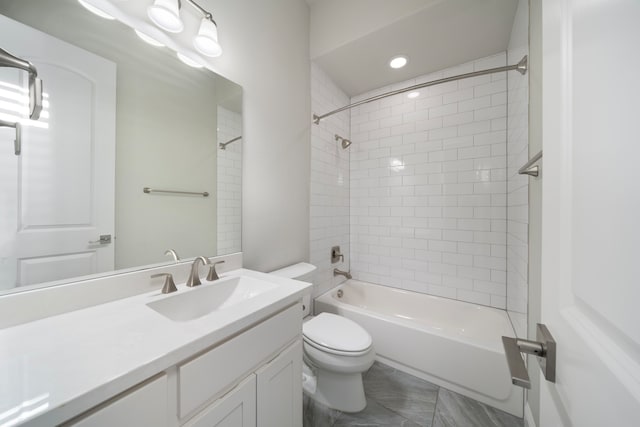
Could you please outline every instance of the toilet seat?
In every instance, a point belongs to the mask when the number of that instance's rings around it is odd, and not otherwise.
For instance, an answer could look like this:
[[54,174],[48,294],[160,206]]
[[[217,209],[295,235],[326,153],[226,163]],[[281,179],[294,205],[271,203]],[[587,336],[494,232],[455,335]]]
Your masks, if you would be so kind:
[[371,350],[372,343],[371,336],[359,325],[351,320],[344,317],[329,313],[321,313],[321,314],[303,324],[303,339],[305,343],[321,351],[337,355],[346,356],[361,356]]
[[350,357],[361,356],[368,353],[371,349],[371,347],[364,350],[358,351],[346,351],[334,349],[327,347],[321,345],[303,336],[304,343],[325,353],[341,356],[346,356]]

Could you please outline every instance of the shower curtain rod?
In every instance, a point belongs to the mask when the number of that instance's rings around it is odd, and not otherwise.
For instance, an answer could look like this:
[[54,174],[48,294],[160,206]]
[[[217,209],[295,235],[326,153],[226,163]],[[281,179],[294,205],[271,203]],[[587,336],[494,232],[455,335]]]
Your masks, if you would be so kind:
[[313,122],[318,125],[321,120],[332,115],[355,107],[364,104],[395,95],[411,91],[418,89],[436,85],[453,81],[475,77],[488,74],[513,70],[519,71],[522,75],[526,74],[528,66],[527,61],[528,57],[525,55],[517,64],[477,71],[440,79],[429,82],[414,85],[409,87],[388,92],[365,99],[342,107],[319,116],[315,114],[313,116]]

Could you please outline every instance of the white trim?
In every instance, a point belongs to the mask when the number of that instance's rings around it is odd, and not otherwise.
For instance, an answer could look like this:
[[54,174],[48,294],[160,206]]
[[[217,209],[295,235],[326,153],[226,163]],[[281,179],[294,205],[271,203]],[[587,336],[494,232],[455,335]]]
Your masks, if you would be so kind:
[[524,411],[524,426],[527,427],[537,427],[537,426],[530,407],[529,402],[525,402]]

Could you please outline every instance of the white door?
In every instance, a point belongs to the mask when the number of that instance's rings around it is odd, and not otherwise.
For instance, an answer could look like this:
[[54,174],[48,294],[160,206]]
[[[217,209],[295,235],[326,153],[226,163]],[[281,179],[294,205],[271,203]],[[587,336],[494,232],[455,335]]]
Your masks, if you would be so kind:
[[11,53],[34,63],[43,82],[45,107],[39,121],[29,121],[25,106],[27,73],[7,68],[0,68],[0,118],[13,122],[20,120],[23,124],[22,154],[16,157],[13,150],[14,130],[0,127],[0,289],[114,270],[114,244],[89,243],[99,240],[99,235],[114,235],[115,102],[116,68],[114,63],[0,15],[0,46]]
[[555,384],[541,380],[541,427],[572,426],[640,426],[640,236],[640,125],[640,0],[543,0],[543,130],[542,305],[541,317],[557,342],[557,380]]

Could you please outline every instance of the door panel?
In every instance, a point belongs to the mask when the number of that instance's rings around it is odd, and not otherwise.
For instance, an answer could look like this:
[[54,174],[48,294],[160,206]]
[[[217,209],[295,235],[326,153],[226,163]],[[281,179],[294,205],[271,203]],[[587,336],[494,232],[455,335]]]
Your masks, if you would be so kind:
[[44,84],[44,109],[39,121],[29,120],[26,105],[27,73],[9,69],[0,69],[0,118],[11,121],[19,121],[23,124],[22,155],[13,155],[14,130],[0,129],[0,164],[2,168],[2,205],[0,215],[0,287],[12,287],[114,270],[114,249],[112,243],[96,244],[100,234],[114,234],[115,134],[115,103],[116,67],[114,63],[0,15],[0,38],[3,49],[34,63]]
[[187,423],[184,427],[256,427],[256,376],[250,373],[250,376],[244,380],[231,391],[206,408]]
[[273,360],[256,372],[257,380],[257,427],[300,427],[302,423],[302,342],[298,340],[279,355]]
[[96,252],[85,252],[85,253],[61,255],[56,256],[22,259],[18,259],[18,274],[20,278],[20,282],[24,284],[33,284],[56,280],[61,280],[68,277],[71,273],[79,276],[89,271],[95,271],[96,267]]
[[47,128],[26,127],[24,134],[24,148],[20,173],[18,179],[22,186],[19,203],[21,224],[19,226],[21,230],[39,228],[79,225],[88,226],[92,224],[92,200],[91,196],[93,184],[92,169],[95,140],[92,135],[93,119],[93,81],[85,76],[78,70],[70,68],[67,64],[58,66],[40,60],[37,65],[39,74],[47,79],[47,112],[55,118],[49,122]]
[[640,245],[640,182],[633,175],[640,152],[637,128],[637,101],[640,97],[640,81],[637,76],[640,59],[635,53],[640,35],[640,2],[633,0],[614,0],[602,2],[587,0],[544,0],[543,5],[543,140],[544,158],[542,240],[542,318],[558,343],[556,384],[541,381],[541,426],[573,425],[578,426],[640,426],[640,312],[635,306],[640,299],[638,249]]

